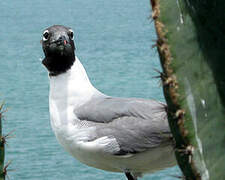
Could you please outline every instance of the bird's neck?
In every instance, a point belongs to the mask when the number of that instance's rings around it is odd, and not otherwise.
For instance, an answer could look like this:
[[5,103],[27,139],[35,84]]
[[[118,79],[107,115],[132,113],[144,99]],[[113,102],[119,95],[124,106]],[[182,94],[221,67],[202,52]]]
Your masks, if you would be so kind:
[[56,76],[50,76],[50,96],[52,99],[65,101],[69,99],[74,102],[75,100],[73,99],[78,99],[78,102],[81,98],[84,101],[92,96],[97,91],[90,82],[85,70],[83,66],[80,62],[78,58],[76,56],[76,60],[71,68],[66,72]]
[[77,57],[76,56],[76,60],[71,68],[71,69],[66,72],[56,76],[50,76],[50,93],[49,98],[50,108],[50,112],[51,116],[56,116],[55,115],[55,112],[60,112],[60,113],[57,118],[53,117],[53,119],[58,119],[58,124],[66,124],[72,119],[74,108],[76,108],[80,106],[89,101],[92,96],[96,95],[101,94],[98,90],[93,87],[89,80],[85,70],[84,68]]
[[44,66],[48,69],[50,77],[51,76],[57,76],[66,72],[72,67],[75,61],[75,56],[74,51],[72,54],[68,55],[46,55],[42,62]]

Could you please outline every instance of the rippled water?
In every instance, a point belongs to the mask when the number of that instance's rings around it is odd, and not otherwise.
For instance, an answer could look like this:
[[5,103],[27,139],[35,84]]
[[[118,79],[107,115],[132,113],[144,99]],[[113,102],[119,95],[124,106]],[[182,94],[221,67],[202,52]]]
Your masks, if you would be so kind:
[[[9,172],[10,180],[23,180],[27,179],[32,180],[78,180],[90,179],[95,180],[112,179],[125,179],[123,174],[111,173],[88,167],[80,163],[68,155],[58,144],[50,128],[48,106],[48,79],[46,71],[39,60],[43,55],[40,43],[42,31],[47,27],[54,24],[63,24],[71,27],[75,31],[76,53],[84,65],[93,84],[100,90],[109,95],[115,96],[153,98],[159,100],[164,101],[162,91],[158,80],[151,77],[157,75],[153,68],[160,69],[156,50],[151,48],[156,38],[153,24],[149,18],[150,14],[150,9],[149,0],[136,1],[134,0],[115,0],[111,1],[101,0],[79,0],[69,1],[51,0],[47,1],[41,0],[35,1],[22,0],[18,1],[0,1],[0,8],[0,101],[5,100],[8,111],[5,115],[4,128],[5,133],[15,130],[15,138],[8,140],[6,159],[13,161],[9,168],[14,170]],[[180,174],[178,168],[174,167],[151,175],[147,175],[142,179],[165,180],[169,180],[174,179],[170,175]]]

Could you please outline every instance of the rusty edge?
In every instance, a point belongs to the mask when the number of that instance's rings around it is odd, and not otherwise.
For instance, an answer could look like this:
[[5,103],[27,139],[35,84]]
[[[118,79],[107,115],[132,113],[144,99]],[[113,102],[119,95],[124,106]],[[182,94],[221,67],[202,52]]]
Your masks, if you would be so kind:
[[[172,57],[168,43],[168,40],[166,39],[166,35],[168,31],[164,25],[159,19],[160,13],[160,5],[159,0],[150,0],[150,1],[152,8],[152,18],[154,21],[155,26],[158,39],[155,46],[157,47],[159,54],[162,68],[165,75],[166,76],[162,79],[165,96],[169,97],[170,104],[171,104],[175,107],[172,112],[167,112],[174,118],[172,119],[177,121],[177,124],[179,128],[179,132],[183,138],[182,141],[183,139],[184,144],[181,146],[185,147],[181,149],[177,149],[177,152],[182,156],[185,154],[189,156],[189,162],[191,169],[192,173],[196,176],[196,180],[201,180],[201,176],[196,167],[193,161],[193,158],[191,158],[193,154],[194,148],[190,143],[188,139],[187,140],[188,130],[184,128],[185,114],[185,110],[181,108],[181,107],[178,100],[180,96],[178,92],[178,84],[177,79],[171,67]],[[189,179],[187,176],[185,178]]]
[[7,173],[7,169],[8,165],[7,167],[5,166],[4,168],[5,155],[5,151],[4,153],[5,149],[5,145],[6,141],[5,136],[2,135],[2,122],[3,114],[5,111],[3,110],[4,102],[0,105],[0,129],[1,127],[0,132],[1,132],[0,137],[0,151],[4,151],[1,153],[3,153],[3,157],[1,157],[2,162],[1,163],[1,169],[2,167],[1,172],[2,174],[0,175],[4,177],[2,177],[4,180]]

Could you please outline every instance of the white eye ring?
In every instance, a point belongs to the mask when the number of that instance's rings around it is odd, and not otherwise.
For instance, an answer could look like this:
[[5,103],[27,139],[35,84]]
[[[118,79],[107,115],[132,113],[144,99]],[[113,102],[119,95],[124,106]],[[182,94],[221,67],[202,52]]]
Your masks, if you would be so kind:
[[74,40],[74,33],[72,29],[69,29],[69,37],[72,39],[70,40]]
[[43,38],[42,39],[43,41],[47,41],[49,37],[49,31],[47,30],[46,29],[43,33]]

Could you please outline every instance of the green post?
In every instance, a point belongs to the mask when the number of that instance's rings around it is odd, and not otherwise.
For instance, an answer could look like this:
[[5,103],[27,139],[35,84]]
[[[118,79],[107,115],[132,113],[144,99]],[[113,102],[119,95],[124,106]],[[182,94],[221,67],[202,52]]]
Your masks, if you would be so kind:
[[0,180],[5,180],[5,170],[4,165],[5,149],[5,138],[2,134],[2,115],[3,111],[2,113],[3,103],[0,107]]
[[168,105],[168,118],[171,130],[176,142],[175,152],[178,164],[187,180],[225,180],[225,81],[225,0],[150,0],[152,7],[152,16],[154,21],[158,39],[156,45],[158,50],[163,71],[161,75],[163,83],[164,94]]

